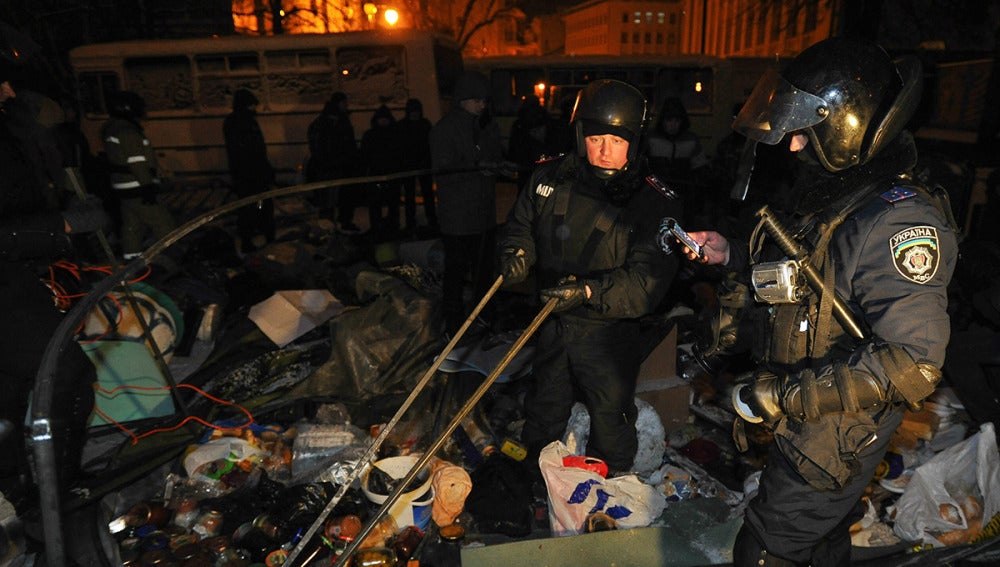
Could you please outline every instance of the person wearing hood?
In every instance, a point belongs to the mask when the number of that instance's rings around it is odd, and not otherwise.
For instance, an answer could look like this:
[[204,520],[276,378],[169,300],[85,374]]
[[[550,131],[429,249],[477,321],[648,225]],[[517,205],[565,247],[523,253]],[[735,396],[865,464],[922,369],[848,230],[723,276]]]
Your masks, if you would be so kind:
[[[488,112],[491,85],[485,75],[467,70],[457,80],[453,95],[454,106],[430,131],[431,152],[438,195],[438,217],[445,254],[443,284],[443,307],[446,332],[451,336],[461,327],[471,310],[463,301],[465,276],[471,272],[476,302],[489,290],[495,270],[493,260],[497,221],[496,196],[496,171],[503,157],[499,128]],[[485,314],[489,318],[490,306]]]
[[675,96],[665,99],[657,119],[656,125],[649,137],[648,146],[648,154],[651,168],[665,183],[681,192],[685,203],[685,218],[692,219],[705,212],[706,198],[708,191],[706,174],[709,169],[710,162],[697,135],[690,130],[690,118],[681,100]]
[[[371,128],[363,134],[360,147],[363,176],[380,176],[398,172],[401,150],[395,126],[396,121],[390,109],[383,103],[373,114],[371,121]],[[370,230],[377,235],[389,237],[398,232],[400,212],[400,180],[378,181],[366,187],[370,226]]]
[[[349,114],[346,94],[338,91],[326,102],[322,111],[310,124],[307,131],[310,153],[306,168],[306,182],[314,182],[356,177],[358,170],[359,154],[354,130]],[[353,218],[358,199],[358,186],[342,186],[337,188],[318,191],[315,200],[320,209],[320,214],[326,216],[337,224],[340,231],[348,234],[356,234],[360,230],[354,223]]]
[[749,351],[757,368],[738,380],[731,399],[739,416],[733,426],[738,446],[747,446],[742,431],[748,422],[769,429],[774,435],[756,495],[749,501],[733,551],[734,566],[848,565],[851,561],[850,526],[862,516],[861,500],[907,408],[917,407],[939,384],[950,334],[948,289],[958,256],[957,234],[946,192],[923,185],[913,174],[917,159],[916,145],[906,126],[919,104],[922,80],[921,64],[915,57],[892,58],[877,44],[853,38],[828,38],[805,49],[780,72],[768,71],[752,92],[732,125],[752,144],[780,145],[797,157],[787,209],[762,209],[751,243],[706,230],[690,234],[705,249],[701,261],[746,275],[741,281],[755,293],[742,309],[750,333],[729,343]]
[[526,400],[522,442],[527,446],[529,471],[538,482],[537,460],[544,446],[562,438],[579,394],[590,416],[590,430],[585,454],[604,460],[613,475],[632,470],[638,446],[635,395],[641,356],[640,318],[658,310],[676,274],[681,254],[665,254],[657,243],[662,218],[679,218],[681,203],[677,195],[655,181],[640,150],[648,119],[647,100],[636,87],[618,80],[593,80],[579,93],[571,122],[576,138],[576,152],[540,163],[516,200],[499,240],[499,260],[505,284],[525,281],[532,270],[542,302],[557,300],[553,313],[541,324],[532,363],[533,381]]
[[[268,158],[265,140],[256,118],[256,109],[260,101],[250,90],[242,88],[234,92],[231,112],[224,120],[223,131],[229,168],[233,190],[240,199],[267,191],[275,185],[275,172]],[[243,207],[237,211],[237,232],[243,254],[258,249],[253,239],[262,234],[267,243],[274,241],[276,230],[273,199],[264,199]]]
[[[405,151],[401,152],[401,166],[403,171],[428,170],[432,167],[429,136],[432,124],[424,115],[422,101],[412,98],[407,101],[405,117],[397,123],[398,139],[401,146]],[[432,232],[437,230],[437,219],[432,175],[428,172],[417,176],[406,177],[402,180],[404,193],[405,228],[408,233],[414,233],[417,228],[416,214],[417,210],[416,197],[416,190],[419,183],[426,221]]]

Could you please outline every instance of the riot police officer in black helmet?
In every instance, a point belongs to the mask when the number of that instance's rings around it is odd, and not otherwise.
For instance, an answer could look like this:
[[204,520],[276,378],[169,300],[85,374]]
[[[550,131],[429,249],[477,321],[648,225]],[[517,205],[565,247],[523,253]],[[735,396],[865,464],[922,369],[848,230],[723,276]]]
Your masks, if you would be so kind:
[[641,147],[648,119],[647,99],[635,87],[616,80],[593,81],[579,93],[572,118],[577,152],[539,163],[514,205],[499,242],[501,270],[506,283],[524,281],[532,270],[543,301],[558,299],[554,313],[541,326],[533,364],[534,386],[526,401],[526,420],[522,438],[529,450],[529,463],[534,466],[543,447],[563,436],[575,398],[578,391],[592,419],[586,454],[604,460],[612,471],[630,471],[637,451],[635,388],[640,359],[639,318],[658,308],[677,270],[680,254],[666,255],[655,244],[661,218],[680,214],[680,200],[650,176]]
[[908,406],[915,406],[932,393],[939,379],[950,330],[946,291],[957,257],[957,235],[945,194],[922,185],[910,175],[918,159],[913,139],[905,127],[920,100],[920,62],[909,57],[893,61],[878,45],[859,40],[832,37],[806,49],[781,72],[764,76],[732,125],[752,143],[785,144],[799,159],[790,212],[761,209],[752,247],[714,232],[692,232],[695,241],[704,246],[705,262],[751,272],[748,284],[757,300],[750,310],[756,329],[751,350],[758,368],[734,389],[737,433],[745,422],[764,423],[775,435],[757,493],[746,507],[745,520],[734,547],[734,565],[847,565],[850,561],[849,526],[860,518],[860,500]]

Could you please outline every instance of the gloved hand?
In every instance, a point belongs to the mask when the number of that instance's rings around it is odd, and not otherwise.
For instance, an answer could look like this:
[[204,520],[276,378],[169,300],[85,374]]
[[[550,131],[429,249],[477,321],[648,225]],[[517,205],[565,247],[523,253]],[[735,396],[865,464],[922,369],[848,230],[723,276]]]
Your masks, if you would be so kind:
[[522,282],[527,278],[528,272],[527,257],[524,249],[508,247],[500,251],[500,273],[503,275],[505,283],[512,284]]
[[732,393],[732,401],[734,408],[741,418],[750,423],[759,423],[764,422],[769,425],[777,423],[785,414],[782,404],[782,399],[784,387],[787,382],[787,378],[781,378],[771,373],[764,372],[753,375],[747,382],[739,380]]
[[70,233],[77,234],[94,232],[110,225],[110,218],[103,206],[102,202],[97,196],[87,195],[84,200],[76,197],[70,199],[62,213],[63,218],[69,226]]
[[142,185],[139,189],[142,201],[145,204],[155,204],[157,199],[158,185],[154,183],[155,184],[150,184]]
[[543,300],[547,302],[554,298],[559,300],[554,309],[555,312],[567,311],[585,303],[589,297],[587,285],[584,281],[577,281],[574,279],[563,279],[558,286],[541,290],[540,294]]

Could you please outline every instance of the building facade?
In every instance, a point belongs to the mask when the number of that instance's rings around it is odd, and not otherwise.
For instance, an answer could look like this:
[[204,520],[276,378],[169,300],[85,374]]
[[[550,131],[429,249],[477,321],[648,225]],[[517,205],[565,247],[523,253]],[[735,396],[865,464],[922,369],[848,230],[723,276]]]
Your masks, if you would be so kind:
[[706,54],[724,57],[793,57],[804,48],[834,34],[841,2],[834,0],[827,2],[803,2],[799,0],[783,0],[764,2],[757,0],[683,0],[681,52]]
[[627,55],[638,54],[668,54],[681,52],[682,22],[683,3],[679,0],[637,1],[607,0],[592,0],[563,11],[563,19],[565,26],[565,54],[591,54]]

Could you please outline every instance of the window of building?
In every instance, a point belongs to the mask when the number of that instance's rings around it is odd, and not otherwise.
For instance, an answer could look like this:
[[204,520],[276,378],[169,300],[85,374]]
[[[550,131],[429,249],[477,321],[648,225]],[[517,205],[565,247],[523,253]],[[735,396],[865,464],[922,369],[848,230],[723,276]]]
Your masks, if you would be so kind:
[[656,35],[656,44],[658,45],[662,45],[663,43],[663,33],[661,32],[657,32]]
[[678,16],[674,13],[671,13],[669,17],[669,24],[673,25],[676,24],[676,16]]
[[818,14],[818,8],[816,4],[812,3],[806,3],[805,9],[804,32],[810,32],[815,30],[817,26]]
[[745,25],[743,47],[745,49],[749,49],[752,43],[754,16],[753,12],[747,12],[744,21]]
[[787,30],[786,37],[794,37],[798,35],[798,10],[789,10],[788,15]]
[[652,24],[653,22],[653,13],[651,12],[646,12],[645,17],[647,25],[648,24]]
[[628,33],[626,32],[622,32],[621,35],[620,40],[622,44],[627,44],[628,42]]
[[622,23],[628,23],[629,21],[629,15],[626,11],[625,13],[622,13]]
[[640,41],[640,36],[639,32],[633,32],[632,37],[632,42],[637,45]]
[[665,19],[665,14],[662,12],[658,12],[657,15],[657,23],[662,24],[664,23]]
[[770,41],[777,41],[780,37],[780,33],[781,29],[782,21],[781,15],[779,11],[775,11],[772,15],[771,22],[771,26]]
[[646,32],[644,35],[644,43],[648,45],[652,43],[652,39],[651,34],[650,32]]
[[633,20],[635,24],[640,24],[642,21],[642,13],[637,11],[635,12],[634,13],[634,20]]
[[765,39],[766,32],[767,26],[767,18],[768,12],[766,7],[760,14],[757,20],[757,24],[756,43],[759,45],[764,43]]

